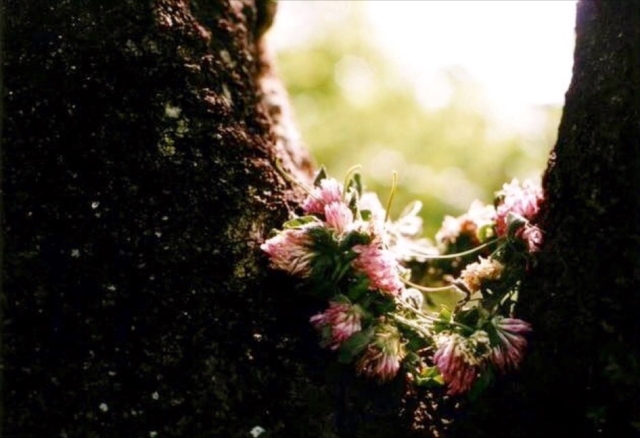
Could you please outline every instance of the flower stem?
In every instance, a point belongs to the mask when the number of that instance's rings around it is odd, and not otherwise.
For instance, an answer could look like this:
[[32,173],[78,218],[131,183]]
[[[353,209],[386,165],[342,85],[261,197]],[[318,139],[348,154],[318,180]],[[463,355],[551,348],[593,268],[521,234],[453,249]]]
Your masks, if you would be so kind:
[[433,336],[432,332],[426,328],[414,322],[399,315],[391,314],[392,318],[401,324],[411,329],[417,333],[430,340]]
[[280,159],[275,159],[275,166],[276,170],[280,173],[283,178],[293,184],[301,188],[309,195],[313,196],[311,190],[307,186],[293,178],[289,173],[282,168],[282,163]]
[[413,307],[407,304],[400,299],[395,299],[396,303],[404,309],[412,312],[416,315],[425,320],[430,321],[434,321],[438,320],[438,317],[428,315]]
[[386,207],[386,212],[384,222],[385,224],[389,220],[390,212],[390,210],[392,203],[397,187],[397,173],[394,171],[393,173],[391,190],[388,201]]
[[453,289],[457,288],[453,285],[449,285],[440,287],[428,287],[420,285],[417,284],[405,279],[401,277],[400,280],[407,285],[419,290],[423,292],[440,292]]
[[353,174],[360,170],[362,166],[358,164],[351,167],[347,170],[343,184],[343,201],[347,202],[346,201],[348,186],[349,182],[352,177]]
[[469,250],[458,253],[451,254],[437,255],[432,254],[424,252],[413,250],[415,254],[428,259],[432,259],[436,260],[441,259],[450,259],[460,257],[467,255],[472,254],[485,248],[504,239],[502,238],[497,238],[492,240]]
[[[431,316],[424,313],[405,303],[401,300],[397,298],[396,303],[404,309],[412,312],[422,320],[431,324],[436,321],[446,322],[435,316]],[[469,326],[459,322],[453,321],[445,321],[452,326],[456,326],[473,333],[475,329]],[[403,320],[398,322],[406,323],[407,325],[414,324],[413,322],[403,317],[398,316],[400,315],[391,314],[390,316],[394,318],[399,317]]]

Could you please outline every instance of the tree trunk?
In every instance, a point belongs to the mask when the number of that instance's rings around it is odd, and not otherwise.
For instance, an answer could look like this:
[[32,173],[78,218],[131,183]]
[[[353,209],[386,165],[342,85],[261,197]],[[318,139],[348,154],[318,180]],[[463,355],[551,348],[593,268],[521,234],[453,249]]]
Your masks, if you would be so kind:
[[107,2],[23,2],[8,0],[2,6],[7,38],[4,49],[3,176],[4,209],[3,288],[3,431],[6,436],[231,437],[266,431],[262,437],[390,436],[413,420],[412,415],[399,416],[403,395],[402,385],[377,387],[358,379],[317,346],[317,337],[308,321],[317,305],[298,299],[294,281],[269,270],[259,246],[271,229],[281,225],[305,194],[281,176],[278,166],[300,181],[310,183],[312,166],[292,124],[286,93],[275,76],[260,36],[274,19],[275,3],[269,0],[190,1],[174,0]]
[[537,266],[532,271],[521,292],[520,315],[533,323],[534,333],[529,355],[517,380],[494,390],[459,428],[459,435],[481,431],[472,436],[506,436],[529,437],[556,436],[563,430],[570,430],[572,436],[636,436],[640,434],[640,248],[640,2],[582,1],[578,4],[573,78],[568,91],[557,142],[544,177],[545,202],[540,219],[546,240]]
[[268,231],[283,221],[303,193],[287,184],[274,168],[275,160],[303,182],[310,179],[310,163],[289,125],[286,97],[272,72],[259,39],[273,17],[275,2],[228,1],[26,2],[7,0],[1,8],[5,23],[3,145],[4,236],[3,283],[4,436],[247,436],[255,425],[273,433],[296,436],[301,417],[310,436],[331,429],[331,404],[314,368],[319,359],[314,336],[302,312],[294,313],[287,280],[267,276],[266,262],[258,246]]

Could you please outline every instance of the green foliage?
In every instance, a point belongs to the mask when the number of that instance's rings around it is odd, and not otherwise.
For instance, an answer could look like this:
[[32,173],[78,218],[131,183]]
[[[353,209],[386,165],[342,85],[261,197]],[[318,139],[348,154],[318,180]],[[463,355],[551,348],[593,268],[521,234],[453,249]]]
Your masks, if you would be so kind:
[[348,364],[353,361],[356,356],[364,350],[371,341],[375,333],[375,327],[373,325],[353,335],[346,341],[342,344],[338,352],[338,359],[340,363]]
[[283,229],[290,229],[297,228],[304,225],[310,224],[317,221],[317,218],[314,216],[303,216],[301,217],[297,217],[291,220],[284,223],[283,225]]
[[279,71],[291,96],[299,128],[317,163],[326,165],[332,174],[344,174],[353,163],[361,163],[364,179],[370,183],[367,189],[383,194],[391,192],[392,171],[397,170],[400,177],[394,204],[391,209],[392,217],[398,217],[402,206],[417,198],[426,206],[422,214],[427,235],[432,235],[438,229],[445,214],[456,215],[465,211],[473,199],[491,199],[503,182],[516,178],[536,177],[540,174],[553,141],[560,112],[559,108],[539,108],[543,128],[534,134],[517,134],[496,135],[480,86],[465,72],[458,68],[450,68],[447,74],[453,92],[448,107],[429,110],[421,105],[413,88],[370,42],[370,30],[363,19],[361,8],[353,7],[348,13],[303,46],[281,51],[278,56]]

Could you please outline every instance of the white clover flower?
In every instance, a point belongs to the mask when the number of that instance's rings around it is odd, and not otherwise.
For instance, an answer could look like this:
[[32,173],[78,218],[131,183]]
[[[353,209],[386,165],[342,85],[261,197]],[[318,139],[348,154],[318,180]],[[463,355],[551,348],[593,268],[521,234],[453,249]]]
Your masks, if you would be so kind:
[[483,281],[488,280],[496,280],[500,278],[504,269],[504,265],[498,261],[492,258],[484,258],[480,257],[480,261],[467,265],[460,275],[460,278],[465,284],[471,293],[480,291]]

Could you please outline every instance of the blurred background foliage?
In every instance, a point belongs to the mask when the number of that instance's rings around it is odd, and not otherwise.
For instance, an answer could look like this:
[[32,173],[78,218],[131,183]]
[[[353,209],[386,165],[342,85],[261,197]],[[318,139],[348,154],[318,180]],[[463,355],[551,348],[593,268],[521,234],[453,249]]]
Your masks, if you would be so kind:
[[[441,225],[444,215],[456,216],[465,212],[474,198],[490,204],[496,191],[513,178],[539,180],[554,142],[561,112],[561,105],[539,105],[529,108],[527,114],[533,124],[524,129],[501,125],[492,115],[487,96],[481,85],[464,68],[449,65],[442,73],[448,92],[445,104],[429,104],[429,97],[417,95],[414,85],[402,75],[397,65],[389,61],[371,38],[373,30],[364,13],[364,2],[351,2],[352,6],[326,20],[321,29],[297,43],[277,48],[277,69],[290,94],[298,127],[317,164],[325,166],[329,174],[341,180],[346,170],[355,164],[361,164],[363,179],[367,189],[377,192],[384,204],[389,196],[394,170],[398,173],[398,188],[391,211],[395,218],[409,202],[416,199],[422,201],[426,236],[432,237]],[[305,13],[314,14],[312,8]]]

